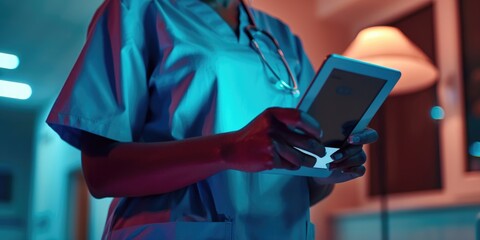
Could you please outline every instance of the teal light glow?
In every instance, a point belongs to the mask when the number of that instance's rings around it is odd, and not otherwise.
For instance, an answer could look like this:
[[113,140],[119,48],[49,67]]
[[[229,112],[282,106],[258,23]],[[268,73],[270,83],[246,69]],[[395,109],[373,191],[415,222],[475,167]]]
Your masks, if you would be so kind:
[[442,107],[438,106],[434,106],[434,108],[433,106],[430,112],[431,116],[432,119],[436,120],[440,120],[444,119],[445,115],[445,113]]
[[18,99],[25,100],[31,97],[32,91],[31,87],[27,84],[21,83],[2,80],[0,80],[0,97],[4,97]]
[[16,55],[4,53],[0,52],[0,68],[11,69],[15,69],[18,67],[19,63],[19,59]]
[[476,157],[480,157],[480,143],[479,141],[475,141],[477,142],[472,143],[469,149],[469,154],[472,156]]

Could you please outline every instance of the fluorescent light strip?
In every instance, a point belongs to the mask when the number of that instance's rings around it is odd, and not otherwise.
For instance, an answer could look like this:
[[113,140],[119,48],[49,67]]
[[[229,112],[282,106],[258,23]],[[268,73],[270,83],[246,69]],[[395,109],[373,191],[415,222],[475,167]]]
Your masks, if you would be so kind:
[[15,69],[18,67],[19,63],[19,59],[16,55],[4,53],[0,52],[0,68],[11,69]]
[[28,99],[32,95],[32,91],[31,87],[27,84],[15,82],[8,81],[4,80],[0,80],[0,97],[4,97],[18,99],[24,100]]

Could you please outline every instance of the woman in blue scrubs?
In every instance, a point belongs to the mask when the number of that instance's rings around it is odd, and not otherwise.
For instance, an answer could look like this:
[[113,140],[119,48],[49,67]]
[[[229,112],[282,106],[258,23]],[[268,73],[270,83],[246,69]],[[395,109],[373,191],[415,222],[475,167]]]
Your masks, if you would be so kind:
[[[299,40],[284,23],[262,12],[250,8],[240,0],[106,0],[97,11],[88,30],[87,41],[47,120],[48,124],[66,141],[81,150],[83,171],[90,191],[94,197],[114,197],[110,208],[103,239],[314,239],[313,226],[310,222],[309,207],[328,195],[336,183],[347,181],[363,175],[365,156],[361,145],[375,140],[376,132],[368,129],[357,135],[357,141],[335,153],[336,164],[332,164],[335,174],[328,178],[312,178],[261,173],[272,168],[294,169],[314,165],[314,160],[293,148],[300,147],[320,155],[325,155],[325,149],[321,142],[322,130],[318,123],[307,114],[294,109],[302,93],[313,77],[313,71]],[[281,55],[277,50],[277,46],[284,50]]]

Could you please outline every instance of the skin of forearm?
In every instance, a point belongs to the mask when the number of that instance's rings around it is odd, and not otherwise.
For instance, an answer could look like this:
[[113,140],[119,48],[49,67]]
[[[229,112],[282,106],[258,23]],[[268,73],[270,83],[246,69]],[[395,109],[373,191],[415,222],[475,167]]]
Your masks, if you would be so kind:
[[[232,154],[224,150],[232,148],[233,133],[228,133],[198,138],[192,138],[180,141],[149,143],[121,143],[97,137],[89,137],[84,141],[89,143],[82,152],[82,164],[85,177],[91,194],[97,198],[106,197],[130,197],[154,195],[174,191],[204,179],[223,170],[232,169],[232,164],[226,160],[225,154]],[[329,195],[333,189],[333,185],[318,184],[315,178],[309,178],[308,181],[311,206]]]
[[202,180],[219,172],[230,168],[224,157],[223,147],[229,143],[230,135],[228,133],[179,141],[150,143],[126,143],[112,142],[99,151],[82,151],[82,165],[86,181],[93,196],[98,198],[105,197],[129,197],[155,195],[173,191]]
[[[121,143],[83,131],[81,137],[82,164],[86,181],[92,194],[96,197],[129,197],[155,195],[174,191],[207,178],[223,170],[232,169],[248,172],[257,172],[274,168],[295,169],[304,164],[309,164],[300,153],[291,146],[299,146],[312,152],[321,152],[316,144],[321,133],[316,123],[295,109],[279,108],[268,108],[243,128],[237,131],[227,133],[168,142],[146,143]],[[290,129],[297,128],[307,133],[301,134]]]

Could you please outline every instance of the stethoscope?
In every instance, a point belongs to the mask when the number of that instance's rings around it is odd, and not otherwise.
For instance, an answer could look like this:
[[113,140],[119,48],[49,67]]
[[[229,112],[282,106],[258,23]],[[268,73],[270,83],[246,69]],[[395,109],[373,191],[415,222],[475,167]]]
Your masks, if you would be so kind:
[[[280,90],[291,93],[295,97],[299,97],[300,93],[298,86],[297,80],[290,67],[280,46],[278,42],[274,36],[268,32],[257,27],[255,20],[253,16],[252,12],[244,0],[240,0],[240,3],[244,9],[247,14],[249,21],[249,25],[245,27],[245,31],[250,40],[251,44],[254,49],[259,55],[264,63],[270,70],[277,79],[275,87]],[[286,69],[289,76],[290,81],[288,82],[283,80],[280,76],[272,67],[268,62],[265,57],[254,35],[259,33],[262,34],[269,38],[275,46],[278,54],[282,62]]]

